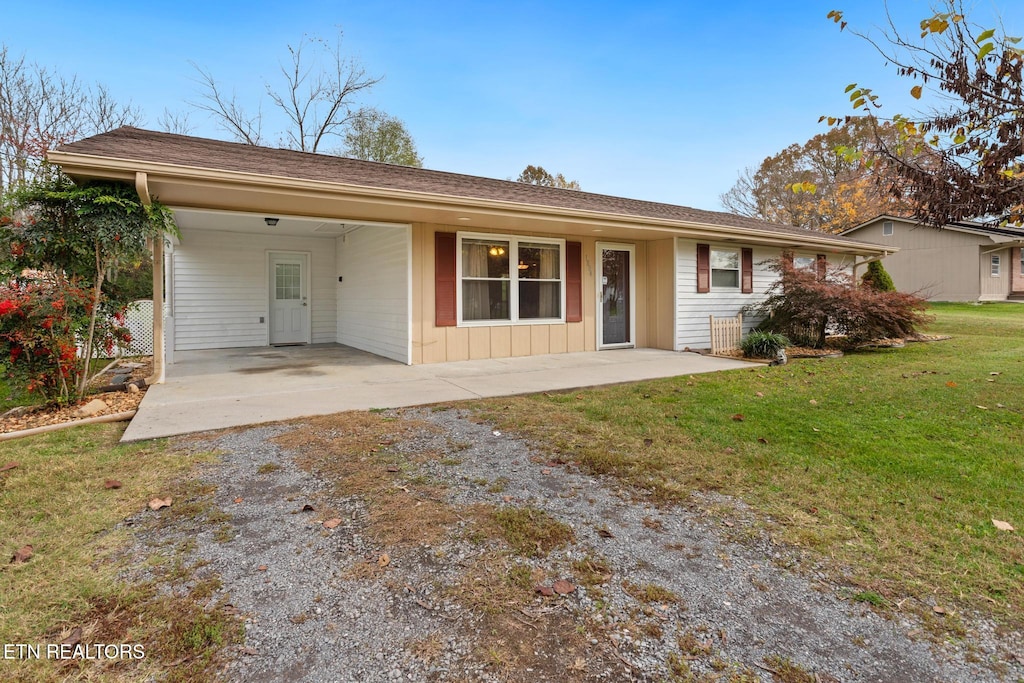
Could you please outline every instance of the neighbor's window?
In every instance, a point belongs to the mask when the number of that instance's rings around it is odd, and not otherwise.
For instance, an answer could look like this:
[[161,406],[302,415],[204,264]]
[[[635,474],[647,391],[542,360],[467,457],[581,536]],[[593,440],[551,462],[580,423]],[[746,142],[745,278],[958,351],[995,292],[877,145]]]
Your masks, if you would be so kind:
[[999,277],[1001,274],[1001,259],[1000,255],[996,254],[991,256],[991,277]]
[[712,249],[710,253],[711,285],[715,288],[740,288],[740,251]]
[[810,270],[815,270],[817,260],[815,256],[795,256],[793,262],[795,269]]
[[882,236],[893,236],[894,225],[892,221],[884,221],[882,228]]
[[464,236],[460,234],[461,282],[461,322],[506,322],[563,320],[564,266],[564,241],[535,238],[495,237],[480,235]]

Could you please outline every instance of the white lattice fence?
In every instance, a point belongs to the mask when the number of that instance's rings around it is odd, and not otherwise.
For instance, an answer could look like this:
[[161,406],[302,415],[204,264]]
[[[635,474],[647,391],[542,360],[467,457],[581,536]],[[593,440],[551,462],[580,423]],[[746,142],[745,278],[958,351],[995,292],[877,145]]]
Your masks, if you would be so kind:
[[153,355],[153,300],[138,300],[129,305],[126,314],[125,326],[130,330],[132,340],[124,355],[129,356]]
[[716,319],[713,315],[709,317],[712,354],[717,354],[738,349],[743,335],[742,315],[738,314],[733,318],[722,318]]

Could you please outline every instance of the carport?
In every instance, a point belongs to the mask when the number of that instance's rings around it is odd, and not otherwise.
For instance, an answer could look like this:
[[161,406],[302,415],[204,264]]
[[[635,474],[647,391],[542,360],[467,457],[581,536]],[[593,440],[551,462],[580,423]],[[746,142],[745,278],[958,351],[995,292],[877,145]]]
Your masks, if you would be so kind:
[[353,410],[402,407],[481,398],[571,389],[759,366],[745,361],[652,349],[627,349],[465,361],[411,366],[339,344],[315,344],[297,347],[268,347],[177,352],[174,365],[168,366],[165,383],[151,386],[121,441],[131,441]]

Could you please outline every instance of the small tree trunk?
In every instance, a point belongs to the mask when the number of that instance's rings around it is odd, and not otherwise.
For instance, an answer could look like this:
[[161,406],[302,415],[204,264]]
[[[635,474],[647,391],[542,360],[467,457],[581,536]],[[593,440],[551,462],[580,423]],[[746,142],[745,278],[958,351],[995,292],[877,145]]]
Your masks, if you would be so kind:
[[78,383],[76,399],[81,399],[85,394],[90,378],[91,362],[94,349],[94,338],[105,269],[103,268],[100,245],[97,241],[95,245],[96,273],[91,301],[90,319],[87,337],[85,341],[84,358],[84,368]]

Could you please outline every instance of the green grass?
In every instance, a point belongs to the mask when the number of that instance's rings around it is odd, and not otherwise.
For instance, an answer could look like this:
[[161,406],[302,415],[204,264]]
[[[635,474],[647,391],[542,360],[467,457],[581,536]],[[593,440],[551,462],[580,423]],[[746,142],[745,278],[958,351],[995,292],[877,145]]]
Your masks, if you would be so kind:
[[[18,465],[0,475],[0,643],[59,643],[61,631],[81,625],[84,643],[143,643],[147,658],[108,669],[97,663],[83,663],[80,674],[110,680],[143,680],[172,659],[188,657],[190,664],[181,668],[182,676],[199,672],[220,643],[237,641],[238,628],[220,612],[202,609],[210,595],[197,593],[203,581],[190,591],[180,584],[192,577],[192,570],[177,560],[168,562],[167,582],[174,588],[173,595],[161,595],[154,584],[134,585],[123,583],[117,575],[131,564],[123,551],[129,541],[129,530],[118,526],[126,517],[147,510],[141,523],[178,517],[196,508],[191,482],[184,476],[197,461],[208,459],[209,454],[189,454],[171,451],[161,441],[119,445],[123,425],[100,425],[79,427],[4,443],[0,465],[14,461]],[[51,680],[56,676],[53,661],[7,662],[3,662],[4,679]],[[159,513],[148,512],[147,504],[153,497],[172,495],[174,504]],[[27,544],[33,545],[33,556],[25,563],[7,564],[14,551]],[[122,482],[120,488],[106,488],[108,478]],[[59,672],[59,677],[73,677],[73,670]]]
[[785,540],[854,567],[854,582],[893,604],[906,595],[923,597],[936,593],[944,600],[979,608],[1020,626],[1024,597],[1024,548],[1019,533],[998,532],[990,521],[996,518],[1024,528],[1024,306],[1012,304],[946,304],[933,307],[936,319],[927,332],[954,335],[952,340],[851,354],[839,359],[791,361],[790,365],[669,379],[579,392],[500,399],[483,404],[482,413],[506,430],[517,429],[569,455],[589,470],[615,476],[658,503],[688,500],[692,491],[717,491],[740,497],[761,512],[761,519]]

